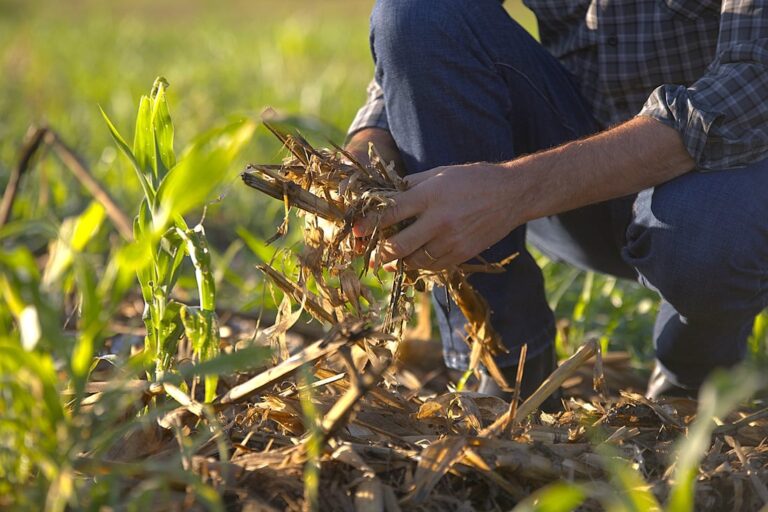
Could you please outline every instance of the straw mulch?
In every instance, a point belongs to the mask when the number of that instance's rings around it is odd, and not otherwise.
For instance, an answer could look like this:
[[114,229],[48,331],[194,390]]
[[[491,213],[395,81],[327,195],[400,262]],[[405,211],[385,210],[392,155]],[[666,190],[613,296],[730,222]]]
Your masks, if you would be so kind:
[[[484,262],[433,275],[398,267],[389,296],[376,298],[364,283],[377,275],[376,244],[390,234],[379,230],[361,244],[351,233],[352,222],[362,215],[376,215],[405,184],[371,149],[371,164],[360,164],[339,148],[318,151],[301,138],[274,130],[291,154],[281,166],[250,166],[243,174],[244,182],[286,204],[286,218],[277,235],[286,233],[289,206],[303,214],[304,246],[291,248],[300,269],[290,276],[267,264],[259,267],[271,283],[285,294],[274,326],[258,331],[255,339],[231,340],[230,352],[256,343],[273,347],[273,359],[262,363],[262,369],[223,378],[216,402],[205,407],[170,385],[162,389],[182,405],[159,419],[158,426],[132,434],[113,455],[115,464],[178,451],[179,438],[198,438],[194,452],[184,454],[184,466],[215,486],[232,510],[508,510],[540,488],[557,481],[591,482],[596,493],[612,493],[610,458],[620,458],[642,475],[657,498],[664,501],[669,493],[674,441],[684,435],[696,412],[695,401],[680,399],[652,402],[636,392],[618,391],[632,371],[626,358],[610,354],[602,359],[597,342],[586,342],[526,401],[518,404],[468,391],[450,391],[441,372],[419,367],[418,355],[433,343],[410,340],[407,322],[414,312],[414,296],[436,285],[446,287],[467,318],[473,366],[485,365],[502,385],[514,390],[516,384],[501,382],[492,357],[504,348],[488,321],[488,307],[465,279],[472,272],[500,272],[507,262]],[[717,429],[698,472],[695,504],[699,510],[757,510],[766,500],[768,473],[768,414],[765,410],[736,412]],[[321,339],[295,339],[290,333],[303,311],[328,327]],[[553,415],[538,412],[538,406],[563,383],[572,396],[564,400],[564,411]],[[582,505],[582,510],[600,510],[600,501],[593,496]],[[194,508],[181,486],[179,503]],[[312,469],[319,470],[319,486],[312,486]]]

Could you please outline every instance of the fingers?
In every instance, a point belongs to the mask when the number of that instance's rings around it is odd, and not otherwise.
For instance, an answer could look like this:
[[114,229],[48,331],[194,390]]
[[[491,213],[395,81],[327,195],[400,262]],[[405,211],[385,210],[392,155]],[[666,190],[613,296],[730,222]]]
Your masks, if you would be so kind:
[[421,213],[425,207],[426,199],[424,190],[416,186],[441,172],[442,168],[437,168],[404,177],[409,189],[394,197],[395,204],[377,216],[371,215],[357,222],[353,228],[353,234],[358,237],[369,236],[378,222],[380,228],[385,228]]
[[461,263],[462,258],[455,253],[451,252],[433,262],[427,267],[425,267],[425,270],[437,271],[442,270],[448,269],[457,265]]
[[428,256],[418,250],[436,234],[440,232],[440,223],[428,213],[428,187],[419,187],[420,184],[443,171],[441,167],[407,176],[406,180],[409,188],[393,197],[394,204],[381,212],[359,220],[353,227],[353,234],[358,237],[370,236],[376,227],[383,229],[390,227],[406,219],[417,218],[413,224],[390,238],[381,242],[378,248],[380,261],[386,270],[389,263],[402,258],[408,266],[415,268],[440,269],[435,264],[452,250],[450,246],[438,248]]
[[436,252],[434,248],[434,240],[428,244],[424,245],[412,254],[404,259],[404,262],[408,267],[418,269],[428,269],[441,258],[446,254],[442,253]]
[[[426,246],[421,248],[408,257],[403,260],[407,268],[434,271],[441,271],[458,265],[464,258],[453,250],[437,258]],[[397,265],[396,261],[390,261],[380,265],[380,268],[388,272],[397,272]],[[369,268],[373,269],[377,268],[376,260],[377,256],[373,254],[368,262]]]
[[424,181],[432,177],[441,172],[443,168],[439,167],[433,169],[409,175],[404,178],[408,187],[412,189]]
[[372,270],[378,270],[379,267],[388,272],[393,272],[397,271],[397,262],[390,262],[382,264],[379,266],[377,261],[378,257],[377,250],[374,250],[369,259],[368,264],[368,268]]
[[403,258],[410,256],[431,240],[434,235],[439,232],[438,226],[434,217],[427,214],[420,217],[411,225],[388,239],[381,242],[379,248],[383,262],[387,262]]
[[377,215],[370,215],[358,221],[353,228],[353,234],[358,237],[370,236],[378,223],[379,229],[386,228],[406,219],[417,216],[425,207],[424,193],[418,189],[410,189],[401,193],[394,197],[394,204]]

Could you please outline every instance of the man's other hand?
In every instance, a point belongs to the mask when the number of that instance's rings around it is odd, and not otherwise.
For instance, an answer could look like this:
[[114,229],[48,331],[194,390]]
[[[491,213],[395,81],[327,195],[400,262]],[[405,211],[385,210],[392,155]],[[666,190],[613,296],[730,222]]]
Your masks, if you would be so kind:
[[387,163],[391,162],[395,162],[395,168],[400,175],[404,175],[404,168],[400,154],[392,135],[388,131],[378,128],[364,128],[354,133],[345,146],[345,150],[361,163],[365,165],[369,163],[369,143],[373,143],[380,155]]

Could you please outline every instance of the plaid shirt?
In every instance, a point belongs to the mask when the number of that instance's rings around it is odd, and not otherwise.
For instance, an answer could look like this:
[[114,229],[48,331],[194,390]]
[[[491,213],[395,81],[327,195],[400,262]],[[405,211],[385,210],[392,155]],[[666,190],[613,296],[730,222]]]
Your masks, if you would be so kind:
[[[685,146],[702,170],[722,169],[741,166],[768,157],[768,0],[524,0],[537,16],[542,44],[576,77],[585,98],[590,102],[596,119],[605,127],[627,120],[636,115],[649,116],[675,128],[681,135]],[[349,130],[350,134],[364,127],[388,128],[383,92],[377,83],[371,82],[366,103],[359,111]]]

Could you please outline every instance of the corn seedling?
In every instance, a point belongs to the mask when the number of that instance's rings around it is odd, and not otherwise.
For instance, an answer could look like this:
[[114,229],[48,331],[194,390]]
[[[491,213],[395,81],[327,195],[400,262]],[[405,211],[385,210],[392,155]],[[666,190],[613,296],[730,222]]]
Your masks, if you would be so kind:
[[[178,163],[173,145],[174,131],[166,97],[167,82],[162,78],[157,78],[149,95],[141,97],[132,150],[106,115],[102,112],[115,142],[132,165],[144,194],[133,228],[135,240],[146,246],[151,256],[151,265],[140,271],[138,275],[145,306],[144,321],[147,331],[144,348],[155,357],[154,379],[161,379],[172,366],[180,337],[185,334],[190,341],[194,354],[199,361],[212,359],[219,351],[219,328],[215,310],[215,285],[207,242],[202,224],[189,228],[182,215],[205,202],[214,188],[220,183],[233,159],[253,133],[254,124],[247,120],[234,123],[203,135],[184,154]],[[198,288],[199,306],[190,306],[173,299],[173,293],[185,255],[189,257],[194,267]],[[217,378],[211,374],[205,380],[205,397],[208,402],[215,397]]]

